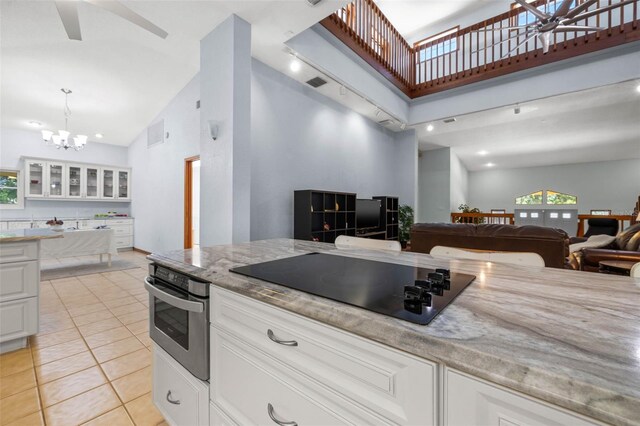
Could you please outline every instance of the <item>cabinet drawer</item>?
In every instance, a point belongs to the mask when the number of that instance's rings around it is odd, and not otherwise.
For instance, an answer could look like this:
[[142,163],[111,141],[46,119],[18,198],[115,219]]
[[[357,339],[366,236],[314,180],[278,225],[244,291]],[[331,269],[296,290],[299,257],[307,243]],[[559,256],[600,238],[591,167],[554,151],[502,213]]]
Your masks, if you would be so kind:
[[35,260],[32,261],[7,263],[2,265],[0,269],[0,297],[0,302],[11,300],[37,296],[39,284],[39,262]]
[[153,344],[153,402],[161,412],[168,423],[174,425],[188,425],[192,426],[209,424],[209,387],[204,383],[197,379],[169,355],[158,346]]
[[[395,423],[428,425],[436,423],[437,365],[291,313],[219,288],[214,288],[211,301],[211,323],[237,336],[291,368],[320,382],[346,397],[362,405]],[[287,341],[295,341],[298,346],[288,346],[274,342],[267,336],[270,329],[274,338]],[[214,382],[218,377],[212,376]]]
[[551,425],[593,426],[598,424],[572,414],[561,408],[524,396],[454,370],[447,369],[445,376],[445,425],[455,425],[466,426],[471,424],[494,425],[498,426]]
[[0,303],[0,342],[4,342],[32,335],[38,332],[38,297],[32,297],[24,299],[14,300]]
[[38,259],[38,241],[27,241],[25,242],[4,243],[0,244],[0,263],[18,262]]
[[130,226],[124,225],[120,225],[112,226],[108,223],[108,227],[114,230],[114,235],[117,236],[128,236],[132,235],[132,227]]
[[132,226],[133,224],[133,219],[107,219],[105,223],[109,226],[116,225],[125,225]]
[[115,240],[116,248],[128,248],[133,246],[133,238],[130,236],[126,236],[122,237],[115,237]]
[[269,404],[272,408],[271,415],[282,422],[295,422],[300,425],[380,424],[385,422],[353,404],[289,369],[236,337],[212,326],[211,335],[212,342],[211,363],[212,372],[211,387],[211,399],[231,420],[240,425],[264,425],[275,424],[269,413]]
[[210,426],[240,426],[230,418],[219,408],[212,402],[210,404],[209,417],[210,415]]

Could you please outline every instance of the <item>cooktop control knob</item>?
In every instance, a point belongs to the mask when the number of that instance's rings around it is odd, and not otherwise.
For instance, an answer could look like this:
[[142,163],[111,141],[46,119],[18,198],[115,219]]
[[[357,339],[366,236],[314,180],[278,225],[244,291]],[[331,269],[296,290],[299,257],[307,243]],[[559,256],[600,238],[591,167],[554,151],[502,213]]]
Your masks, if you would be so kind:
[[446,279],[448,279],[450,278],[450,270],[448,269],[442,268],[438,268],[434,271],[437,273],[438,273],[442,274]]
[[414,285],[417,286],[421,287],[428,288],[431,286],[431,282],[429,280],[423,279],[418,279],[417,281],[416,279]]
[[423,304],[431,307],[431,300],[432,296],[429,292],[429,288],[425,288],[420,286],[404,286],[404,296],[405,302],[409,301]]
[[445,280],[445,276],[441,273],[435,272],[431,273],[428,273],[428,280],[433,284],[441,285],[443,284]]

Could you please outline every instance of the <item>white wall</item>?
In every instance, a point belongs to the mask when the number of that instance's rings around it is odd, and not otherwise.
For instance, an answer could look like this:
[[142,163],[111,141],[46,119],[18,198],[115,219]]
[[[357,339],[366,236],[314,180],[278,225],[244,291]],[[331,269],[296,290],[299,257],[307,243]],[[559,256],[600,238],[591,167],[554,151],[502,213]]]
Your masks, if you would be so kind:
[[418,162],[418,206],[417,223],[424,222],[450,222],[451,194],[451,171],[450,148],[441,148],[441,149],[425,151],[421,152]]
[[184,217],[184,159],[199,154],[200,134],[200,114],[195,102],[199,100],[200,86],[199,76],[195,76],[177,95],[152,122],[164,119],[164,130],[170,134],[164,143],[147,148],[147,135],[145,131],[136,138],[129,147],[129,163],[132,168],[132,214],[136,218],[134,232],[135,247],[155,252],[179,249],[183,247]]
[[417,147],[414,131],[395,134],[371,121],[254,59],[252,67],[251,133],[252,137],[251,208],[251,240],[293,236],[293,190],[312,189],[356,192],[361,199],[376,195],[398,195],[401,203],[415,206],[415,162]]
[[452,149],[450,152],[450,212],[458,212],[458,207],[462,204],[466,204],[468,199],[468,187],[469,173],[467,169]]
[[514,203],[515,197],[543,189],[550,189],[578,196],[578,208],[580,213],[588,213],[592,209],[611,209],[614,214],[631,214],[640,192],[640,159],[627,160],[599,162],[513,169],[489,170],[469,173],[469,204],[486,212],[498,208],[504,208],[511,212],[516,207]]
[[[45,144],[42,139],[40,131],[33,131],[2,128],[0,132],[0,168],[23,170],[22,157],[33,157],[87,163],[93,163],[125,167],[128,167],[127,154],[127,147],[89,142],[82,151],[64,150],[59,150]],[[63,201],[49,201],[25,200],[24,209],[0,210],[0,215],[3,219],[16,218],[33,218],[38,219],[54,217],[92,217],[97,213],[105,213],[109,211],[116,211],[120,213],[130,213],[130,203],[112,202],[80,201],[67,202]]]

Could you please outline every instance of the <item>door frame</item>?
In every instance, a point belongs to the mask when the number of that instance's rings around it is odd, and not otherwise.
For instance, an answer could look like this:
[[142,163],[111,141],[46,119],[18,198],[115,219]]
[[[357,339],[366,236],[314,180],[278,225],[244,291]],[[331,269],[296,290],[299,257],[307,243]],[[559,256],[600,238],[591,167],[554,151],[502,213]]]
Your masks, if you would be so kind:
[[192,189],[193,179],[192,181],[193,162],[200,160],[200,155],[185,158],[184,191],[184,248],[189,249],[193,247],[192,228],[192,204],[193,198]]

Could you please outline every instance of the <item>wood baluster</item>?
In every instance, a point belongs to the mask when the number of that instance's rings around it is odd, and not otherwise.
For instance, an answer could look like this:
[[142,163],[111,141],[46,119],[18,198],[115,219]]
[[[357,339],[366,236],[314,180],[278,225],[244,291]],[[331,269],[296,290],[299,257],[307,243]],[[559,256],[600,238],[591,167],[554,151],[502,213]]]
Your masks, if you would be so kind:
[[[612,10],[609,10],[608,13],[608,29],[607,33],[610,37],[612,33]],[[608,5],[610,5],[612,4],[612,0],[608,0]]]
[[[483,47],[484,63],[484,69],[486,72],[487,68],[487,31],[484,31],[484,43]],[[487,23],[485,20],[483,23],[483,28],[486,29],[487,27]]]
[[620,14],[620,31],[621,33],[624,32],[624,10],[626,6],[621,6],[620,8],[619,6]]
[[637,7],[638,1],[635,1],[633,4],[633,22],[632,26],[634,30],[635,29],[637,28],[637,16],[638,18]]

